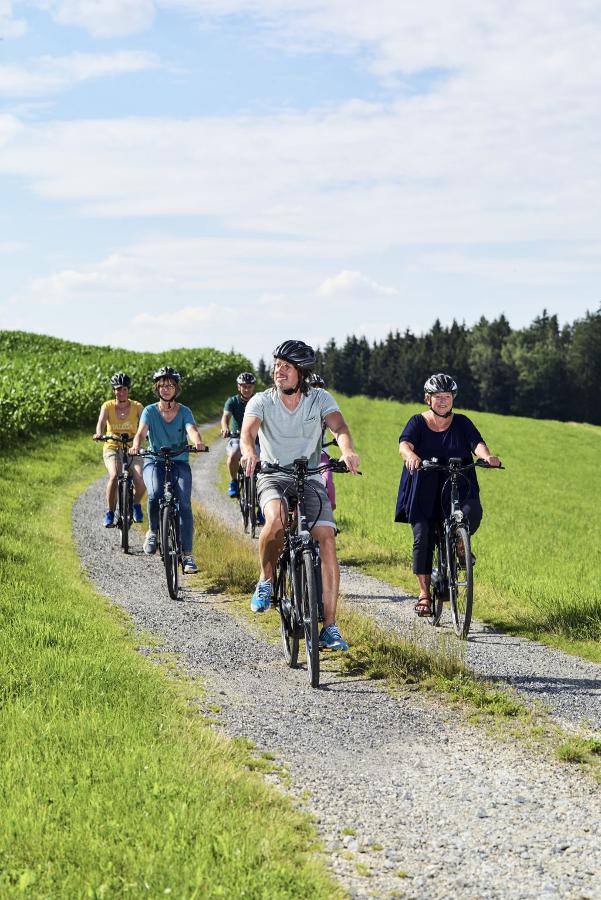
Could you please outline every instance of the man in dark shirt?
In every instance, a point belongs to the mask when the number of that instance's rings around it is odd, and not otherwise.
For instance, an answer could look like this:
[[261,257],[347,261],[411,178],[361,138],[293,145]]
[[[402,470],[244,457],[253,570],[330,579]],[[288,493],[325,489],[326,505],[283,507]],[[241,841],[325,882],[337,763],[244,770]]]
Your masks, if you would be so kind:
[[227,494],[232,497],[238,497],[238,488],[237,475],[240,458],[240,433],[242,426],[242,421],[247,403],[254,393],[256,384],[256,378],[252,373],[244,372],[237,376],[237,394],[227,399],[225,403],[221,423],[221,433],[224,438],[229,438],[227,449],[227,459],[230,476],[230,482]]

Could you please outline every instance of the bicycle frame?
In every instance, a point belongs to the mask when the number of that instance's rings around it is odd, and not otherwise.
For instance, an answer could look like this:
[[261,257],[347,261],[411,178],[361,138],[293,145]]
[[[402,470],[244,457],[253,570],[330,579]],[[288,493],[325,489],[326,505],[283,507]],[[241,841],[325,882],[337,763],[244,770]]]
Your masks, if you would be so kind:
[[471,620],[473,597],[473,560],[471,549],[469,523],[465,517],[461,508],[459,493],[459,478],[466,480],[465,472],[476,467],[485,468],[495,468],[480,460],[464,463],[460,457],[449,458],[448,464],[441,464],[436,460],[423,460],[422,467],[425,471],[432,470],[444,471],[448,474],[441,491],[441,506],[446,488],[450,484],[450,506],[448,515],[444,515],[437,527],[438,568],[432,571],[432,592],[431,614],[428,619],[432,625],[438,625],[442,614],[443,600],[450,600],[453,623],[457,635],[463,639],[467,638]]
[[288,666],[295,667],[297,663],[299,638],[305,636],[307,664],[311,687],[319,687],[319,634],[318,623],[324,620],[319,542],[312,537],[305,507],[306,480],[309,475],[319,474],[327,468],[338,472],[347,471],[345,464],[333,459],[328,464],[310,468],[306,457],[295,460],[291,466],[265,463],[260,467],[264,474],[280,472],[293,477],[296,491],[296,506],[288,505],[287,521],[283,522],[284,530],[284,544],[276,565],[274,602],[279,608],[281,620],[281,633]]
[[163,463],[165,469],[164,474],[162,495],[159,499],[159,547],[161,558],[164,563],[169,594],[174,599],[178,599],[179,581],[179,566],[183,567],[183,556],[181,542],[179,503],[177,492],[172,479],[172,470],[176,457],[186,452],[201,452],[192,447],[186,445],[176,450],[163,446],[159,451],[143,450],[137,455],[144,457],[149,457]]

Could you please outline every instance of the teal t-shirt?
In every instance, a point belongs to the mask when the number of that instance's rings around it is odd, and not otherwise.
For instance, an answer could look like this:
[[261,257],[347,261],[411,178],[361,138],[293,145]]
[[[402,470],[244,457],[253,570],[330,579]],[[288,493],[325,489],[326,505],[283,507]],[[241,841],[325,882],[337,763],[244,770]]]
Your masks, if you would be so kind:
[[234,395],[225,402],[224,411],[229,412],[231,416],[229,427],[230,432],[240,432],[242,427],[242,422],[245,409],[247,405],[247,401],[243,400],[240,395]]
[[[144,408],[139,423],[149,426],[148,439],[150,449],[156,452],[164,446],[174,450],[186,444],[188,440],[186,426],[190,424],[196,424],[192,411],[188,407],[181,405],[174,419],[169,423],[164,420],[160,414],[157,402]],[[189,457],[189,453],[183,453],[175,459],[187,462]]]

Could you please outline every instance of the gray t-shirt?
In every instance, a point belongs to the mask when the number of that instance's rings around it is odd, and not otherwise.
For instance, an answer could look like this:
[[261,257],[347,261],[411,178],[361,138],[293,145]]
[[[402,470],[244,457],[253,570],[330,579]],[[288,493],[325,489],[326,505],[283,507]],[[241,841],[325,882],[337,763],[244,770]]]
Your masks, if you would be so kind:
[[276,390],[272,388],[264,392],[257,393],[248,401],[244,416],[255,416],[261,420],[259,436],[262,461],[273,462],[278,461],[280,465],[290,465],[296,458],[306,457],[309,461],[309,467],[316,467],[319,463],[321,449],[323,420],[329,414],[339,410],[338,404],[329,392],[321,388],[310,388],[307,394],[302,396],[298,407],[292,412],[287,409]]

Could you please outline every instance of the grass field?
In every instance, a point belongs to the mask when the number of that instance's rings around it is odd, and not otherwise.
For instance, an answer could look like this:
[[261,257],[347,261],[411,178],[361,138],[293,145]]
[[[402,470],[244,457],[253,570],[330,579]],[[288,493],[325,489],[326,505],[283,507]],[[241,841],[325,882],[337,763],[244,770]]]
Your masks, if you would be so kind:
[[0,818],[0,896],[5,897],[220,897],[278,898],[335,897],[339,894],[315,852],[315,833],[309,821],[250,769],[261,765],[245,747],[218,737],[190,701],[202,688],[174,678],[135,651],[139,642],[127,621],[83,579],[71,535],[71,505],[78,493],[103,469],[97,448],[87,436],[43,440],[27,450],[1,454],[0,483],[3,499],[0,511],[0,733],[2,814]]
[[[475,614],[504,629],[533,637],[601,662],[601,516],[601,481],[596,470],[601,448],[601,428],[588,425],[536,420],[468,412],[492,450],[500,456],[507,470],[479,472],[484,521],[473,542],[477,560],[475,572]],[[359,397],[340,397],[341,408],[350,426],[361,458],[362,478],[338,477],[336,481],[339,504],[337,514],[342,533],[338,539],[341,558],[396,584],[415,589],[416,582],[411,572],[411,526],[393,523],[397,489],[401,471],[397,440],[406,420],[421,407]]]

